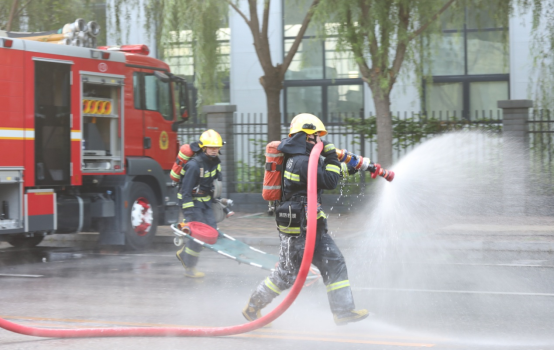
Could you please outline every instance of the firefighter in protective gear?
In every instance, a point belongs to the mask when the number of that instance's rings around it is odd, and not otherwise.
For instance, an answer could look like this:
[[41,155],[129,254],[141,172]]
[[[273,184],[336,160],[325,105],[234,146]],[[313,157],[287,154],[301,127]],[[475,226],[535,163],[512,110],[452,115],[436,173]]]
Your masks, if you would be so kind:
[[[218,229],[212,208],[212,204],[214,185],[214,181],[221,180],[221,167],[218,155],[223,144],[221,136],[215,131],[210,129],[201,134],[200,141],[191,143],[191,148],[196,154],[190,161],[186,163],[181,172],[181,177],[180,190],[178,196],[181,202],[184,222],[188,222],[195,221],[204,223],[216,229]],[[204,277],[204,273],[197,271],[195,267],[197,264],[202,246],[192,240],[187,240],[186,244],[176,253],[177,257],[183,265],[185,269],[185,276],[193,278],[197,278]]]
[[[291,122],[289,138],[284,138],[278,148],[285,156],[283,195],[281,203],[276,210],[276,219],[280,237],[280,250],[278,267],[263,281],[256,288],[243,311],[243,316],[250,321],[261,317],[261,310],[283,291],[291,287],[296,279],[302,260],[305,245],[307,221],[306,213],[307,201],[307,181],[309,156],[316,142],[322,142],[320,136],[327,134],[324,124],[316,116],[305,113],[296,116]],[[335,146],[325,141],[317,172],[318,204],[317,236],[314,250],[313,263],[320,271],[327,290],[331,310],[336,324],[340,325],[361,320],[368,316],[368,310],[356,310],[352,294],[344,257],[327,231],[327,222],[326,215],[321,209],[321,194],[324,189],[333,190],[338,184],[341,176],[356,172],[356,169],[342,169],[337,157]]]

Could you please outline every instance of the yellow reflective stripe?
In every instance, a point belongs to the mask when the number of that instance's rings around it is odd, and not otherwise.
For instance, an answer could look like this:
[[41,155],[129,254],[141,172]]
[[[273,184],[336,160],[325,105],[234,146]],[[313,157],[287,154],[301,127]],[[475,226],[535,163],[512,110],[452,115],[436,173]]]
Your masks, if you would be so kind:
[[178,199],[182,199],[182,194],[180,193],[178,193],[177,196]]
[[319,211],[317,215],[317,219],[323,218],[327,218],[326,214],[322,211]]
[[346,163],[340,163],[341,165],[341,171],[343,175],[343,176],[347,176],[348,174],[348,167]]
[[178,156],[184,160],[188,160],[186,161],[190,160],[191,157],[186,156],[186,155],[181,152],[180,153],[179,151]]
[[274,292],[278,294],[281,294],[281,290],[269,279],[269,276],[265,281],[265,285]]
[[290,227],[278,225],[278,230],[283,233],[292,234],[300,234],[300,227]]
[[212,177],[216,175],[217,170],[214,170],[210,172],[205,172],[204,177],[207,178]]
[[285,178],[290,180],[293,181],[299,182],[300,180],[300,175],[292,173],[288,171],[285,171],[284,176]]
[[327,291],[328,292],[339,289],[347,287],[351,287],[350,286],[349,280],[345,280],[331,284],[326,287]]
[[171,169],[170,174],[171,176],[178,179],[180,178],[180,175],[176,173],[172,170]]
[[182,177],[185,173],[185,170],[183,170],[185,169],[181,170],[181,175]]
[[327,152],[331,150],[335,150],[336,149],[334,145],[335,144],[327,144],[323,149],[323,153]]
[[218,164],[217,169],[217,170],[221,172],[221,164]]
[[210,201],[211,199],[211,197],[210,196],[207,196],[203,197],[193,197],[193,200],[204,202]]
[[334,172],[340,175],[340,167],[332,164],[328,164],[326,167],[326,171],[329,171]]
[[191,208],[189,207],[194,207],[194,203],[191,201],[192,202],[183,203],[182,208],[182,209]]
[[186,246],[185,253],[191,255],[195,257],[199,257],[200,253],[201,252],[197,252],[187,247]]

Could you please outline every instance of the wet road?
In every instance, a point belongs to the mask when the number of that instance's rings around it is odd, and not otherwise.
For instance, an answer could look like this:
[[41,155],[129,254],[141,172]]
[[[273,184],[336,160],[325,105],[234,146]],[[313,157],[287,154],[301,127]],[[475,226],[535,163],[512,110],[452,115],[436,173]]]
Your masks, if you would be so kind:
[[[273,327],[237,336],[218,338],[120,338],[48,339],[19,335],[0,329],[0,349],[183,349],[410,349],[416,347],[431,347],[439,349],[554,349],[554,258],[548,253],[526,257],[516,253],[494,256],[467,254],[459,256],[419,256],[414,260],[392,257],[370,265],[358,263],[359,252],[344,250],[350,270],[350,278],[357,306],[367,308],[376,314],[367,320],[342,327],[335,326],[329,309],[324,286],[319,282],[303,291],[288,311],[273,323]],[[124,252],[111,249],[103,251],[86,247],[39,247],[29,251],[19,250],[0,244],[0,316],[14,322],[35,327],[66,328],[161,326],[202,327],[235,325],[244,323],[241,312],[253,288],[268,275],[266,271],[243,265],[208,251],[203,251],[198,268],[208,275],[201,280],[184,278],[181,264],[175,258],[173,245],[162,245],[142,253]],[[268,247],[268,252],[278,248]]]

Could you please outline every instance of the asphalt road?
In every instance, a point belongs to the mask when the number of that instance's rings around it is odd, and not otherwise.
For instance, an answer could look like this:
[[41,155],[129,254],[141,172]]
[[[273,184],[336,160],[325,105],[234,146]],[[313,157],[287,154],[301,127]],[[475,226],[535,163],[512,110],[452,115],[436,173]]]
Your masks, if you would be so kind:
[[[473,252],[465,253],[440,252],[398,256],[392,254],[382,259],[360,261],[360,252],[348,248],[344,253],[349,264],[350,278],[357,306],[369,309],[375,315],[361,322],[339,327],[334,324],[323,284],[319,282],[303,290],[297,300],[286,313],[273,323],[273,327],[236,336],[216,338],[116,338],[50,339],[19,335],[0,329],[0,349],[8,349],[222,349],[410,349],[416,347],[431,347],[440,349],[554,349],[554,258],[548,253],[529,255],[514,253],[491,256]],[[76,247],[39,247],[30,251],[18,250],[0,243],[0,316],[14,322],[35,327],[67,328],[159,326],[200,327],[230,326],[244,323],[241,312],[253,288],[267,276],[267,271],[240,264],[209,251],[203,251],[198,268],[207,274],[201,280],[184,278],[182,267],[175,257],[175,247],[165,244],[141,253]],[[273,253],[278,247],[267,247]],[[270,307],[277,305],[279,298]]]

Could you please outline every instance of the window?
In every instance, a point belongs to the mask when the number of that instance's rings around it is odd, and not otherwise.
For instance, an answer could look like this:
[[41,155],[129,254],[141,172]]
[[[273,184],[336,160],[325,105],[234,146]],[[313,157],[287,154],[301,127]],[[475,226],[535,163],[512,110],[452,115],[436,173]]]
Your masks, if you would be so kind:
[[[357,116],[363,108],[363,84],[358,67],[351,53],[337,51],[337,38],[331,37],[322,40],[317,37],[314,26],[310,24],[286,74],[284,83],[285,89],[285,118],[283,122],[288,123],[297,113],[308,112],[316,115],[326,123],[340,123],[347,116]],[[284,54],[288,53],[301,27],[304,17],[312,2],[308,0],[283,1],[284,11]],[[330,27],[334,24],[326,24]]]
[[144,75],[145,81],[144,85],[145,89],[145,110],[157,111],[167,120],[173,120],[171,96],[169,82],[163,82],[155,76],[150,74]]
[[497,109],[497,101],[509,99],[509,46],[506,39],[508,30],[486,12],[468,8],[457,16],[445,16],[442,21],[443,29],[442,35],[433,35],[427,44],[431,54],[430,62],[424,73],[432,75],[432,82],[428,83],[424,81],[424,100],[425,108],[429,114],[442,115],[457,113],[467,118],[486,115]]
[[[190,120],[194,123],[202,122],[201,121],[196,110],[198,94],[197,90],[194,86],[195,72],[195,64],[193,50],[194,42],[191,30],[182,30],[179,32],[171,32],[169,42],[164,52],[164,59],[170,67],[173,74],[178,75],[186,79],[188,84],[190,107],[189,112],[191,116]],[[218,46],[218,54],[220,62],[217,68],[218,73],[223,77],[223,84],[220,102],[230,102],[230,30],[227,19],[221,26],[217,34]]]
[[142,109],[141,100],[141,92],[140,85],[141,87],[140,80],[140,73],[136,72],[134,73],[133,74],[133,84],[134,104],[134,108],[137,109]]

